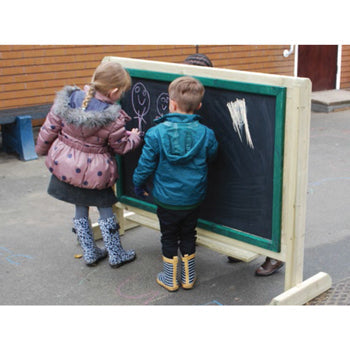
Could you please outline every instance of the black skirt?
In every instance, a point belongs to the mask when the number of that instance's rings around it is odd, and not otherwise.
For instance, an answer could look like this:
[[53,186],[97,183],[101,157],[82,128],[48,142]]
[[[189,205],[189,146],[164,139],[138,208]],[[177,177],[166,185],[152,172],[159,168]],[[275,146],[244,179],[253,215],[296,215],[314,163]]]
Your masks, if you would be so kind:
[[60,200],[74,204],[80,206],[112,207],[111,206],[118,201],[117,200],[115,193],[112,187],[100,190],[96,189],[87,189],[76,187],[61,181],[56,177],[52,174],[48,189],[48,193],[55,198]]

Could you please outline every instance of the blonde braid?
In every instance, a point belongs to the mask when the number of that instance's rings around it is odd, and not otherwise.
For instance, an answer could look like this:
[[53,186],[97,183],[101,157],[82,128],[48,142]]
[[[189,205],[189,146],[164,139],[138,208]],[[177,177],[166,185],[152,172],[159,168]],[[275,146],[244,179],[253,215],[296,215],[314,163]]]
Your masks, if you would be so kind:
[[94,96],[97,91],[103,95],[107,96],[110,91],[116,88],[118,88],[123,91],[128,90],[131,86],[131,78],[129,74],[119,63],[111,61],[106,63],[101,63],[96,69],[92,77],[91,82],[89,85],[89,89],[82,103],[81,109],[84,110],[86,109],[90,101]]
[[81,109],[84,110],[86,109],[90,101],[93,97],[94,96],[96,91],[94,83],[93,82],[89,84],[89,90],[84,99],[82,103]]

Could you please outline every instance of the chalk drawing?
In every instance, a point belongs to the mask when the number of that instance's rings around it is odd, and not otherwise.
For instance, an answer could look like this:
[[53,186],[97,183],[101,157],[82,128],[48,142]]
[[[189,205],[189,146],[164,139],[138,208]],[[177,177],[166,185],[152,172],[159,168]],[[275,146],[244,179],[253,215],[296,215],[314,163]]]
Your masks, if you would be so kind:
[[139,276],[135,276],[130,278],[129,278],[124,281],[117,287],[116,291],[118,295],[126,299],[131,300],[139,300],[143,303],[141,304],[147,305],[154,301],[164,298],[165,296],[162,290],[152,290],[152,291],[137,295],[129,295],[122,291],[123,288],[134,281],[135,280],[139,280]]
[[334,177],[330,178],[325,178],[318,181],[314,182],[308,184],[308,189],[312,195],[314,191],[313,188],[324,184],[327,183],[337,181],[341,181],[345,180],[346,181],[350,180],[350,177]]
[[168,112],[169,101],[169,97],[168,93],[161,93],[158,97],[156,103],[157,113],[158,111],[159,116],[162,116]]
[[203,305],[217,305],[222,306],[224,305],[215,300],[213,300]]
[[4,247],[0,247],[0,264],[2,259],[2,258],[12,265],[19,265],[22,263],[17,261],[15,261],[19,258],[33,259],[34,258],[28,255],[18,254],[12,254],[14,253],[10,250]]
[[135,84],[132,90],[131,96],[132,104],[133,109],[136,115],[135,119],[138,119],[138,128],[142,133],[142,122],[146,123],[144,117],[148,112],[150,108],[150,95],[148,91],[144,85],[140,82],[136,84]]
[[88,279],[91,275],[97,271],[97,269],[94,269],[88,273],[85,277],[81,279],[78,285],[82,285],[87,279],[88,281]]
[[240,139],[241,142],[243,142],[242,139],[243,127],[245,132],[247,144],[249,145],[249,147],[253,149],[254,147],[251,137],[248,123],[246,106],[245,99],[236,99],[235,103],[232,101],[227,103],[227,106],[231,115],[232,123],[234,130],[238,135]]
[[327,178],[308,184],[311,186],[318,186],[327,182],[330,182],[342,180],[350,180],[350,177],[335,177],[331,178]]

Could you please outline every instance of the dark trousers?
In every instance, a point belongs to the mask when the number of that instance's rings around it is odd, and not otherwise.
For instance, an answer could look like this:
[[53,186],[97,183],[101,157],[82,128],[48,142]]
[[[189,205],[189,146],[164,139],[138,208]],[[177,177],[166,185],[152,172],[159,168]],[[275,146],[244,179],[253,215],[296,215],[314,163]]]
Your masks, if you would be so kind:
[[190,255],[194,253],[196,248],[195,244],[196,240],[196,229],[199,213],[199,207],[188,210],[171,210],[158,206],[157,213],[160,225],[161,234],[162,254],[166,257],[172,259],[173,257],[178,255],[178,250],[179,248],[182,255],[188,254]]

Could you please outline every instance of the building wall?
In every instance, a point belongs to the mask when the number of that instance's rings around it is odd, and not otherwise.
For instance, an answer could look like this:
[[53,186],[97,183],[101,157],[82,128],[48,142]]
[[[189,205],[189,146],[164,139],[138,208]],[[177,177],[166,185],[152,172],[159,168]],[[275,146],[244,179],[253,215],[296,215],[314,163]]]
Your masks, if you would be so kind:
[[199,47],[199,51],[208,55],[212,60],[215,67],[219,67],[247,71],[293,76],[294,72],[294,53],[287,58],[283,57],[283,51],[291,47],[288,45],[242,45],[210,46],[204,45]]
[[342,89],[350,89],[350,45],[342,45],[342,57],[341,68],[340,87]]
[[33,46],[0,46],[0,74],[1,78],[0,91],[0,109],[8,109],[52,103],[55,93],[66,84],[81,86],[90,81],[93,71],[105,56],[118,56],[160,60],[170,60],[179,61],[195,50],[189,46],[167,46],[163,47],[153,46],[142,47],[137,46]]
[[216,67],[293,76],[294,62],[293,54],[288,58],[283,57],[283,49],[288,49],[289,45],[154,45],[131,45],[111,46],[93,45],[89,46],[27,45],[9,45],[0,47],[0,110],[6,110],[31,106],[51,104],[57,91],[65,85],[76,85],[82,87],[85,83],[89,82],[94,70],[104,56],[118,56],[181,63],[190,54],[197,52],[207,54]]

